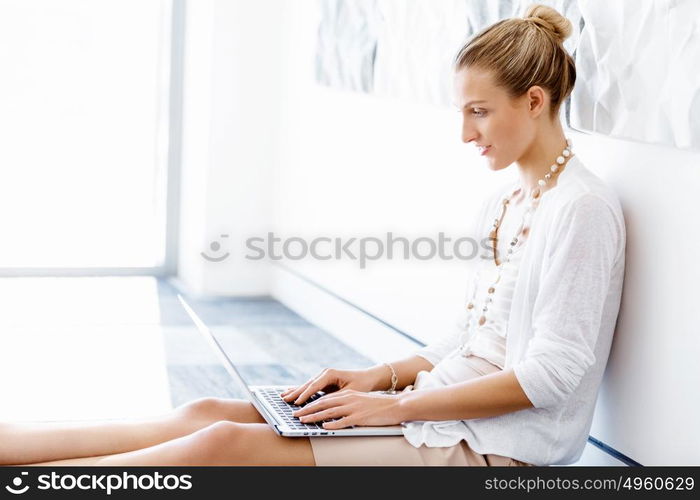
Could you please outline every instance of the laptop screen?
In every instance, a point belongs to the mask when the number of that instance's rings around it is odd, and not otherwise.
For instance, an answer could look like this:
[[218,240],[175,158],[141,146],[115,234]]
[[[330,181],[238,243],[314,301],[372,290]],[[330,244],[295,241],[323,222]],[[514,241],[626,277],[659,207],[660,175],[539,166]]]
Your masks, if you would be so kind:
[[[370,366],[374,363],[355,351],[335,337],[288,311],[280,305],[252,301],[244,308],[257,309],[259,321],[249,313],[237,318],[222,318],[221,309],[208,310],[206,305],[202,305],[202,312],[211,318],[210,325],[206,324],[179,293],[178,298],[197,328],[205,338],[223,366],[236,381],[244,386],[253,385],[277,385],[290,387],[299,385],[319,374],[324,367],[347,368],[360,368]],[[217,373],[209,376],[219,380],[219,385],[228,381],[217,366]],[[235,309],[224,315],[236,315]]]

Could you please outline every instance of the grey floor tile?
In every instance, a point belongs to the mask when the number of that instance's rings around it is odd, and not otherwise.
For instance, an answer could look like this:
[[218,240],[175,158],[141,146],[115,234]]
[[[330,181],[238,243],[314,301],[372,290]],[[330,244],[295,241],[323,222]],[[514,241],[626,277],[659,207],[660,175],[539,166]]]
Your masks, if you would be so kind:
[[[333,336],[310,323],[270,297],[203,299],[187,297],[188,303],[212,330],[230,358],[236,363],[247,383],[258,385],[272,384],[293,385],[303,382],[326,367],[355,368],[371,366],[372,362]],[[235,383],[203,336],[195,328],[176,297],[176,290],[168,283],[160,283],[159,300],[173,404],[177,406],[188,401],[207,396],[240,398],[245,396],[243,389]]]
[[247,399],[244,388],[234,382],[223,366],[217,364],[203,365],[168,365],[168,373],[173,407],[177,407],[184,403],[204,397],[219,397],[224,398]]

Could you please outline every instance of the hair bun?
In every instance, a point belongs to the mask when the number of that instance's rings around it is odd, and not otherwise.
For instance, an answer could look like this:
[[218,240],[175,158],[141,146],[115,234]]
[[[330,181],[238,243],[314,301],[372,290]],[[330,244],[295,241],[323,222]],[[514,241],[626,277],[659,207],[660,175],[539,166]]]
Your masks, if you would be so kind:
[[538,4],[533,4],[528,7],[524,16],[525,20],[534,22],[552,33],[560,43],[567,39],[572,34],[572,27],[571,22],[557,11],[549,6]]

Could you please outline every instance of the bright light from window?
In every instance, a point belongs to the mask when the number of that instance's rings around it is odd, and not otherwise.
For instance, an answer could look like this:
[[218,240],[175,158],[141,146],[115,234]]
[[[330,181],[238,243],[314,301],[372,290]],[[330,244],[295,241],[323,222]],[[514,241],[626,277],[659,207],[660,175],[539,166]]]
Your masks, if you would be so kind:
[[3,235],[0,247],[0,268],[23,267],[155,267],[163,264],[165,252],[165,205],[168,93],[170,0],[0,0],[0,191],[0,229]]

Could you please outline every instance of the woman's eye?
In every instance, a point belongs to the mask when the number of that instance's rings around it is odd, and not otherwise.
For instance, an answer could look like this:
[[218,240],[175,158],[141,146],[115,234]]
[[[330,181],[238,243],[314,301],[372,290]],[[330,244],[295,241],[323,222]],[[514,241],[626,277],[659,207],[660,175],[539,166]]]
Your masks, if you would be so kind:
[[485,115],[485,111],[481,110],[474,109],[473,111],[472,109],[472,114],[475,116],[480,117]]

